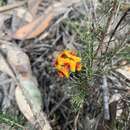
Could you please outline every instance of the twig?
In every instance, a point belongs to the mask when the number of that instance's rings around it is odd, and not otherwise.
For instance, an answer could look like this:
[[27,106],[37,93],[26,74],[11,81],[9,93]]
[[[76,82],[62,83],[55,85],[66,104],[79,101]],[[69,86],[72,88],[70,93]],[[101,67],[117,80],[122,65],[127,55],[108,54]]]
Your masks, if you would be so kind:
[[63,97],[59,103],[52,109],[49,115],[49,116],[53,115],[53,114],[62,104],[65,100],[70,99],[67,97]]
[[95,54],[94,53],[94,57],[98,54],[101,49],[102,52],[102,47],[104,43],[104,42],[106,39],[107,34],[109,33],[112,22],[112,20],[114,13],[113,13],[115,10],[116,6],[116,2],[114,2],[110,12],[111,13],[109,17],[108,18],[107,22],[104,33],[103,34],[101,40],[101,42],[98,47]]
[[91,7],[90,12],[91,10],[91,18],[92,16],[91,20],[92,18],[92,23],[93,29],[95,29],[96,17],[96,5],[94,5],[98,2],[95,0],[94,1],[92,0],[91,3]]
[[106,60],[102,61],[104,63],[102,67],[101,65],[102,70],[107,64],[111,64],[110,63],[118,53],[122,51],[126,46],[127,38],[126,40],[127,34],[123,41],[124,42],[119,45],[121,46],[118,46],[117,50],[112,54],[110,59],[109,60],[105,59]]
[[115,33],[119,26],[127,15],[130,10],[129,8],[123,15],[120,20],[117,24],[114,30],[111,35],[109,40],[107,44],[107,47],[105,52],[107,52],[109,45]]
[[11,10],[12,9],[14,9],[24,5],[25,3],[26,5],[26,1],[20,1],[18,2],[17,2],[13,4],[7,5],[0,7],[0,13]]
[[4,117],[1,116],[3,115],[0,115],[0,119],[5,122],[7,123],[8,121],[12,126],[12,124],[20,128],[25,129],[25,127],[18,123],[8,118]]
[[[114,30],[111,34],[108,42],[105,50],[105,53],[108,53],[109,46],[111,42],[114,35],[122,22],[127,15],[130,10],[130,7],[123,15],[119,21],[114,29]],[[121,48],[124,48],[126,40],[128,40],[126,38],[129,33],[128,31],[127,33],[124,39],[123,38],[123,43],[119,46],[118,50],[111,56],[111,61],[115,55],[121,50],[123,49]],[[103,68],[107,63],[108,62],[107,59],[103,59],[105,60],[101,62],[103,62],[105,64],[101,67]]]
[[104,106],[104,119],[109,120],[110,119],[109,106],[109,92],[107,82],[106,76],[104,74],[103,79],[103,84],[101,86],[103,93],[103,100],[104,104],[103,102]]
[[77,127],[78,119],[80,114],[80,110],[76,116],[75,120],[74,121],[74,130],[78,130]]

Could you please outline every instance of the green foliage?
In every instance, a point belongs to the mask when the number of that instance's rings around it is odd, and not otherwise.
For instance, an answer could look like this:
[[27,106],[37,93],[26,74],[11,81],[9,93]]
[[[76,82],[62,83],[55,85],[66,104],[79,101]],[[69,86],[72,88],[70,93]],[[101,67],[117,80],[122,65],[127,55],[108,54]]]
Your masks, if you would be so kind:
[[121,58],[129,61],[130,63],[130,46],[126,48],[121,51],[118,55],[118,57],[122,57]]
[[13,118],[12,117],[12,116],[8,114],[0,113],[0,123],[4,123],[9,125],[10,127],[11,125],[10,129],[15,128],[17,128],[19,130],[24,130],[25,128],[20,124],[22,124],[24,120],[23,117],[18,116],[20,117],[16,116]]
[[5,4],[5,0],[0,0],[0,6],[3,6]]
[[87,90],[91,84],[93,80],[94,73],[95,73],[93,68],[94,54],[94,50],[95,44],[97,40],[97,38],[93,32],[91,31],[92,27],[92,23],[85,21],[88,21],[85,17],[83,18],[84,24],[81,25],[81,22],[77,20],[67,20],[66,23],[69,27],[72,32],[76,34],[76,42],[80,43],[83,48],[78,53],[82,60],[82,66],[83,64],[82,71],[79,73],[77,73],[73,74],[72,78],[70,79],[68,83],[69,83],[68,92],[71,97],[71,102],[75,112],[76,111],[77,111],[83,106],[85,98],[86,98],[88,94]]
[[[91,80],[93,76],[93,67],[92,69],[93,65],[94,54],[93,50],[94,46],[94,41],[96,41],[94,37],[94,35],[91,31],[90,28],[91,30],[91,25],[92,23],[87,22],[83,25],[80,24],[80,20],[79,22],[75,21],[67,21],[67,23],[72,30],[73,31],[76,33],[77,42],[81,43],[83,47],[83,49],[79,51],[79,54],[82,59],[82,64],[84,65],[83,67],[85,71],[83,72],[86,72],[86,77]],[[85,19],[84,17],[84,21],[87,21],[86,17]]]
[[[73,74],[72,78],[70,79],[68,83],[69,83],[68,92],[71,97],[72,106],[78,110],[79,110],[81,106],[83,106],[85,100],[90,94],[88,90],[93,85],[95,81],[94,80],[97,74],[100,78],[101,75],[108,73],[112,70],[113,60],[118,60],[119,56],[120,58],[122,57],[126,59],[130,59],[130,49],[126,49],[126,43],[125,39],[121,41],[116,41],[119,39],[111,39],[109,44],[102,43],[107,39],[107,29],[109,28],[109,24],[111,17],[113,17],[112,13],[110,10],[113,4],[112,0],[110,1],[106,0],[105,3],[102,3],[101,7],[98,11],[99,15],[104,15],[103,21],[100,22],[95,24],[92,19],[88,16],[82,16],[82,15],[78,18],[70,18],[68,19],[64,22],[69,29],[70,33],[70,34],[75,35],[75,42],[79,43],[81,46],[79,53],[80,58],[81,56],[83,68],[81,72],[77,74]],[[117,5],[121,1],[115,1]],[[99,46],[99,56],[97,49]],[[115,44],[112,47],[111,43]],[[124,48],[123,52],[122,48]],[[102,5],[104,5],[106,6],[102,6]]]
[[72,96],[71,100],[70,100],[73,106],[72,105],[74,112],[75,110],[75,112],[80,110],[80,107],[81,109],[84,102],[85,96],[86,96],[85,91],[83,92],[84,91],[79,91],[76,96],[76,93]]

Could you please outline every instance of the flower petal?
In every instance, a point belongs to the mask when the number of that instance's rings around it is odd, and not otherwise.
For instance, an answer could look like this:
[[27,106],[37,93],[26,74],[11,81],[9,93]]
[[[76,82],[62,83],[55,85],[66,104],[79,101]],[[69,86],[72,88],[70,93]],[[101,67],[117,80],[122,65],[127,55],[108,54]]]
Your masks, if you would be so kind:
[[59,54],[56,59],[55,66],[58,71],[60,77],[66,76],[65,77],[69,78],[71,72],[73,72],[80,71],[82,67],[81,63],[79,62],[81,62],[81,58],[75,55],[77,54],[73,51],[65,50]]
[[76,69],[77,71],[81,71],[82,65],[79,63],[76,64]]

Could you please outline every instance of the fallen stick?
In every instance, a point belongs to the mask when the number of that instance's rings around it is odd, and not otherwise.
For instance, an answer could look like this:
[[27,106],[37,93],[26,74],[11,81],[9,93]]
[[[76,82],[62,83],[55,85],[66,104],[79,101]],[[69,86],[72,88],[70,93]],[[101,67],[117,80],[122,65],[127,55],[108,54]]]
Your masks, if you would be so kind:
[[26,5],[26,1],[21,1],[17,2],[13,3],[15,4],[11,4],[3,6],[0,7],[0,13],[11,10],[12,9],[14,9],[24,5],[25,3]]
[[109,92],[107,82],[106,76],[103,76],[103,84],[101,86],[102,91],[103,95],[103,99],[104,111],[104,118],[105,120],[109,120],[110,119],[109,106]]

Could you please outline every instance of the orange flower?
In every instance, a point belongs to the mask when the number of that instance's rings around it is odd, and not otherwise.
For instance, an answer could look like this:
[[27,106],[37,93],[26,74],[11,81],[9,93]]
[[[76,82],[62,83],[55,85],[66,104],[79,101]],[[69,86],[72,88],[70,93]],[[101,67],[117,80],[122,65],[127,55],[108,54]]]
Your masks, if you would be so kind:
[[71,72],[73,72],[80,71],[82,67],[81,63],[79,62],[81,62],[81,58],[75,55],[77,54],[73,51],[65,50],[59,54],[58,55],[55,62],[55,66],[58,71],[59,75],[59,76],[64,77],[64,76],[68,78],[69,78]]

